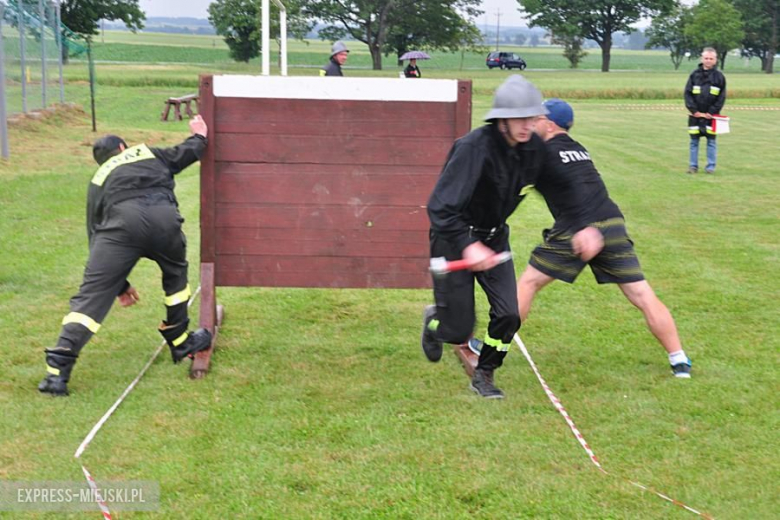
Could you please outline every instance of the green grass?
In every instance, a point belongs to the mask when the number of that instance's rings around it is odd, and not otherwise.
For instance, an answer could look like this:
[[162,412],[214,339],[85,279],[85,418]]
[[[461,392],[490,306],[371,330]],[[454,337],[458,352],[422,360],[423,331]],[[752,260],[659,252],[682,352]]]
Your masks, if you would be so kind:
[[[717,518],[774,518],[778,509],[778,318],[780,243],[777,238],[780,151],[776,145],[778,111],[732,111],[733,133],[719,138],[720,162],[716,176],[685,176],[687,144],[683,111],[616,109],[634,100],[595,99],[593,94],[624,87],[682,88],[686,73],[527,72],[548,93],[582,91],[589,99],[574,99],[577,122],[573,133],[589,150],[626,217],[646,276],[674,315],[696,372],[689,382],[671,378],[664,353],[644,327],[641,315],[612,286],[598,287],[587,272],[574,285],[554,284],[541,293],[521,333],[537,364],[607,470],[619,478],[603,476],[592,466],[517,351],[510,353],[496,380],[509,396],[503,403],[483,402],[470,393],[461,368],[449,352],[438,365],[426,362],[419,351],[420,313],[431,298],[430,291],[333,290],[220,288],[217,294],[227,313],[208,378],[189,381],[186,366],[172,366],[165,351],[82,457],[98,481],[131,479],[159,481],[162,507],[157,514],[122,514],[120,518],[694,518],[690,514],[628,484],[624,477],[649,485]],[[89,145],[93,139],[87,115],[74,109],[41,122],[25,121],[10,128],[12,159],[0,165],[0,326],[7,360],[0,365],[0,480],[83,480],[73,453],[86,434],[140,370],[161,339],[155,329],[163,311],[158,271],[144,260],[131,277],[143,300],[132,309],[114,309],[75,367],[70,399],[46,399],[34,389],[43,372],[43,349],[54,342],[70,296],[77,290],[87,252],[83,213],[86,185],[93,169]],[[117,132],[130,140],[172,145],[186,134],[186,122],[159,122],[163,98],[195,85],[198,72],[227,70],[228,66],[99,65],[98,108],[99,132]],[[541,200],[531,197],[511,219],[515,256],[519,269],[551,220]],[[177,188],[189,241],[192,282],[198,279],[198,172],[195,167],[179,175]],[[438,77],[471,77],[474,81],[474,124],[485,113],[504,72],[437,70]],[[67,92],[86,107],[87,85],[71,77]],[[734,74],[729,81],[768,85],[759,74]],[[780,104],[777,99],[730,99],[728,104]],[[488,309],[480,295],[478,333],[484,329]],[[160,84],[136,85],[146,67]],[[0,513],[1,518],[20,518],[19,513]]]

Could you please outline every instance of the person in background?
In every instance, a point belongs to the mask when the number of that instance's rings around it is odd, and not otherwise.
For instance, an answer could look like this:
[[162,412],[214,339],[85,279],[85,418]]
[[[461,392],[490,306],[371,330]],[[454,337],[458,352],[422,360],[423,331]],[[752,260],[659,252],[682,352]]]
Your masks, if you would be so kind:
[[99,166],[89,185],[87,203],[87,231],[89,239],[89,256],[79,291],[70,301],[70,312],[64,317],[59,338],[55,346],[46,350],[47,374],[38,387],[40,392],[58,396],[67,396],[70,375],[82,348],[99,329],[116,298],[123,307],[132,306],[140,300],[139,293],[126,279],[140,258],[150,258],[161,268],[166,318],[159,326],[159,330],[169,346],[174,363],[210,347],[212,333],[202,328],[190,333],[187,303],[191,297],[186,256],[186,239],[181,226],[183,222],[174,193],[174,175],[199,160],[207,145],[207,126],[199,114],[190,121],[191,136],[178,146],[161,149],[149,147],[145,144],[129,147],[121,137],[114,135],[105,136],[94,143],[93,156]]
[[328,64],[320,70],[320,76],[343,76],[342,67],[346,62],[348,57],[349,51],[346,45],[341,41],[337,41],[332,45],[330,58]]
[[717,156],[717,148],[716,137],[712,124],[714,115],[718,115],[724,106],[726,98],[726,79],[722,72],[716,69],[717,55],[715,49],[708,47],[703,49],[701,56],[701,62],[696,70],[691,73],[685,86],[684,95],[685,106],[689,112],[688,123],[690,139],[689,167],[688,174],[694,174],[698,172],[699,139],[704,136],[707,141],[706,155],[707,161],[705,172],[711,174],[715,172]]
[[407,78],[421,78],[421,74],[420,70],[417,65],[417,59],[411,58],[408,65],[404,70],[404,76]]

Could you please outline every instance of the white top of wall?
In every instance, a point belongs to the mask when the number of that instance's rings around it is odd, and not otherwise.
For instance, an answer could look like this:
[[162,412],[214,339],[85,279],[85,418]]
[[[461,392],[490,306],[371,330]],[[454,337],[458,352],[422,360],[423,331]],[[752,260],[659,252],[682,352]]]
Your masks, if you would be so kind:
[[336,100],[451,102],[457,101],[457,80],[406,78],[360,78],[338,77],[215,75],[213,79],[213,92],[215,97],[258,98]]

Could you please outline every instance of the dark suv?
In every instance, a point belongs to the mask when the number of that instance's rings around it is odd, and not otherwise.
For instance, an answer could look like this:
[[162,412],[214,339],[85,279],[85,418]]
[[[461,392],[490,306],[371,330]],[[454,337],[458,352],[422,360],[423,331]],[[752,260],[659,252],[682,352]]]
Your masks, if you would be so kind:
[[522,70],[526,69],[526,62],[521,57],[516,54],[508,52],[496,52],[498,51],[489,53],[486,59],[486,66],[491,69],[497,67],[504,69],[509,69],[516,68]]

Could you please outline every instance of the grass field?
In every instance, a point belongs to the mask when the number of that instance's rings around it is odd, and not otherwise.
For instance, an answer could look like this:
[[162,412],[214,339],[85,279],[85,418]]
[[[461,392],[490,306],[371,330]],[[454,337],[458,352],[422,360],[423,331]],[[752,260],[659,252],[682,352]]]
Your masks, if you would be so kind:
[[[732,133],[720,138],[718,174],[686,176],[687,138],[682,110],[627,110],[643,88],[682,90],[687,72],[527,71],[545,93],[571,93],[577,119],[574,134],[588,148],[626,218],[646,275],[676,318],[685,347],[694,361],[694,379],[682,381],[671,378],[663,351],[645,329],[641,317],[613,287],[599,287],[586,272],[575,285],[554,284],[541,294],[520,333],[544,376],[612,477],[599,474],[548,400],[522,356],[513,350],[496,379],[509,396],[502,402],[484,402],[469,392],[463,370],[448,351],[440,364],[427,363],[419,350],[420,314],[432,295],[423,290],[218,289],[227,314],[208,378],[194,382],[163,353],[81,458],[97,480],[142,480],[159,482],[162,502],[157,513],[121,513],[118,518],[565,518],[620,519],[695,518],[692,514],[628,484],[626,478],[648,485],[717,518],[776,519],[780,478],[778,392],[780,268],[778,111],[733,110]],[[12,159],[0,164],[0,328],[7,360],[0,365],[0,479],[12,481],[83,481],[73,453],[86,434],[136,375],[159,343],[160,293],[157,269],[144,260],[130,278],[142,294],[139,306],[114,309],[75,367],[69,399],[47,399],[34,389],[44,371],[42,350],[54,342],[69,299],[78,287],[87,250],[84,216],[85,187],[93,171],[89,117],[73,108],[41,122],[27,120],[10,127]],[[98,64],[98,132],[120,133],[133,142],[173,144],[185,136],[186,122],[159,122],[163,98],[195,89],[198,72],[246,71],[252,65],[135,64]],[[541,200],[532,197],[512,216],[512,243],[519,269],[551,220]],[[193,282],[198,276],[198,170],[193,167],[179,176],[177,190],[186,222]],[[452,68],[431,69],[431,76],[473,78],[475,126],[490,105],[492,90],[508,75],[503,72]],[[780,108],[776,77],[746,72],[727,76],[737,91],[769,90],[768,96],[730,99],[727,106],[759,105]],[[80,77],[83,67],[75,63],[67,73],[69,97],[88,107],[88,89]],[[61,514],[0,512],[0,518],[62,518]],[[478,333],[484,330],[487,308],[480,296]],[[180,41],[155,41],[154,46],[188,47]],[[380,74],[355,68],[349,75]],[[293,74],[317,73],[302,67]],[[627,91],[623,100],[608,94]]]

